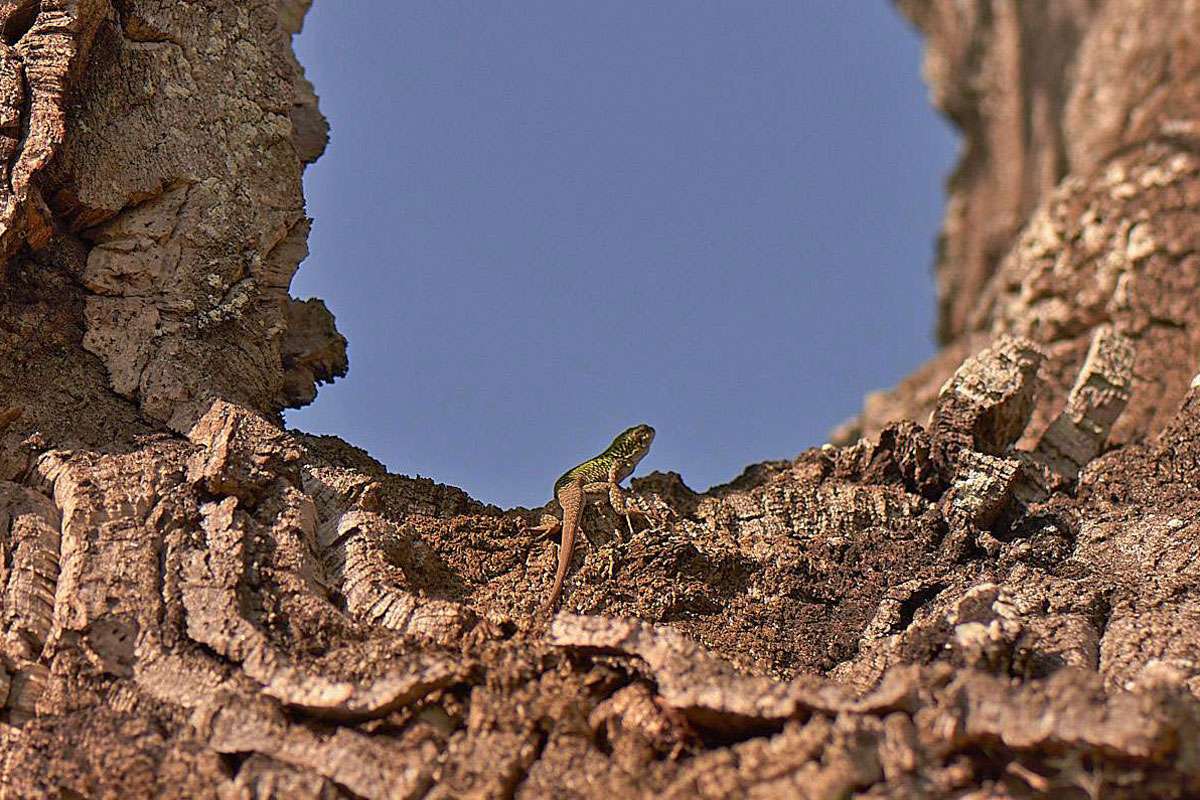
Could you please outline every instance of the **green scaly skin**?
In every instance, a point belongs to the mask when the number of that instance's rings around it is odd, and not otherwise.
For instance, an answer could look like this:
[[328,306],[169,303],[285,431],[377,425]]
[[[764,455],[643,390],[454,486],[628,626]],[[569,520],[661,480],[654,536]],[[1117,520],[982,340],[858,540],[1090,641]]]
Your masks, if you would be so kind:
[[[618,483],[630,475],[648,451],[655,435],[654,429],[647,425],[636,425],[619,434],[603,453],[578,465],[564,473],[554,484],[554,496],[563,510],[562,537],[555,580],[548,600],[542,610],[547,611],[557,602],[573,551],[574,539],[585,499],[589,496],[608,494],[611,505],[616,512],[625,516],[632,533],[632,524],[629,520],[630,514],[641,513],[629,507]],[[539,529],[550,533],[561,524],[555,517],[546,517]]]
[[603,453],[576,466],[564,473],[554,484],[555,497],[563,487],[580,478],[585,485],[602,482],[608,484],[610,472],[616,468],[616,482],[620,481],[631,475],[639,462],[647,453],[654,436],[654,429],[647,425],[639,425],[628,429],[617,436]]

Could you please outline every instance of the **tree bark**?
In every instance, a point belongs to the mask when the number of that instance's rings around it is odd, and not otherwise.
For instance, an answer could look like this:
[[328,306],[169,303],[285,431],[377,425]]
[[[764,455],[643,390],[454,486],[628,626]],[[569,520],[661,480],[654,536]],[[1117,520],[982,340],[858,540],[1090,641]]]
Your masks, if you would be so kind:
[[347,370],[345,344],[323,304],[287,296],[307,235],[300,175],[324,148],[327,128],[289,45],[308,8],[306,0],[0,0],[0,552],[0,798],[921,797],[1185,797],[1200,794],[1200,389],[1192,385],[1200,348],[1200,9],[1193,0],[900,0],[929,41],[926,68],[936,102],[962,130],[967,144],[953,180],[939,263],[942,353],[891,392],[874,397],[837,445],[750,467],[733,482],[698,495],[672,473],[634,479],[630,500],[645,512],[631,533],[605,504],[587,507],[582,523],[594,544],[577,549],[556,618],[536,615],[555,572],[555,549],[532,530],[541,510],[500,510],[430,480],[396,476],[344,441],[283,430],[280,415]]

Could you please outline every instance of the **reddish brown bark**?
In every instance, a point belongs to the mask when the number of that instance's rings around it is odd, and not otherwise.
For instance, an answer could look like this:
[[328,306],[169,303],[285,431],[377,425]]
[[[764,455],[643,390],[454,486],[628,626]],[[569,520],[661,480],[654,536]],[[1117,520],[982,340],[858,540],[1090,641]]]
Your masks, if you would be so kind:
[[894,391],[870,400],[857,428],[867,439],[750,467],[733,482],[698,495],[669,473],[634,480],[633,501],[651,514],[631,535],[604,504],[584,510],[592,543],[575,554],[557,618],[535,615],[555,571],[555,551],[530,528],[539,512],[483,506],[453,487],[389,474],[366,454],[336,439],[283,431],[278,414],[346,370],[345,345],[320,301],[294,302],[286,292],[308,236],[299,176],[324,147],[326,128],[288,43],[308,8],[305,0],[9,0],[0,4],[0,256],[0,789],[0,797],[429,798],[490,797],[1185,797],[1200,794],[1200,494],[1200,389],[1189,388],[1199,358],[1200,10],[1189,0],[1073,0],[1050,4],[981,0],[906,0],[900,4],[929,37],[928,71],[937,103],[962,127],[968,144],[954,179],[939,270],[944,351]]

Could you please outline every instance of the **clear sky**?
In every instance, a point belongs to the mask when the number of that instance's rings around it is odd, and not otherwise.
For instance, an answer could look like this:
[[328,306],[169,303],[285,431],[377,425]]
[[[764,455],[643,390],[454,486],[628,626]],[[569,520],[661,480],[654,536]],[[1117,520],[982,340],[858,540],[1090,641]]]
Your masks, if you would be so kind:
[[521,2],[317,0],[296,46],[333,128],[331,146],[305,178],[312,248],[293,285],[293,295],[324,297],[350,343],[350,372],[287,422],[310,432],[334,433],[372,453],[396,473],[426,475],[503,506],[543,504],[560,472],[603,449],[617,432],[640,421],[657,427],[657,441],[638,471],[675,470],[696,490],[733,479],[750,462],[789,457],[825,441],[830,428],[857,411],[865,392],[891,385],[934,352],[932,259],[956,138],[927,104],[917,36],[885,0],[525,0]]

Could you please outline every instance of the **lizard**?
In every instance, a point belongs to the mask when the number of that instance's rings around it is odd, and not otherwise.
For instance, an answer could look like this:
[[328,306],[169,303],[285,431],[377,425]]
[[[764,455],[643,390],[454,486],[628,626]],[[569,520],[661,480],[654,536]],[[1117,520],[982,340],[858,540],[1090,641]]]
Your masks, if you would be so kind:
[[18,406],[0,406],[0,432],[2,432],[13,422],[20,418],[23,413],[23,409]]
[[578,530],[583,507],[586,497],[607,494],[613,510],[624,516],[632,534],[631,514],[645,515],[641,511],[629,505],[618,482],[630,475],[648,451],[655,435],[655,430],[648,425],[642,424],[630,428],[619,434],[602,453],[566,471],[554,484],[553,495],[562,510],[562,522],[552,515],[545,515],[534,529],[550,535],[561,527],[562,533],[556,574],[549,598],[541,609],[541,613],[550,610],[558,600],[573,552],[575,536]]

